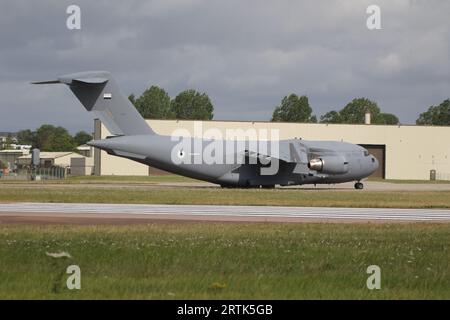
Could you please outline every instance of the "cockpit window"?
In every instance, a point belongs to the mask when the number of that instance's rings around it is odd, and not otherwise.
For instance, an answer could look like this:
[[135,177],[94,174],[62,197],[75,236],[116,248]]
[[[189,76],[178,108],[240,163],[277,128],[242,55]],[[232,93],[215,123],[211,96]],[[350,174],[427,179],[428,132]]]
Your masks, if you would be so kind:
[[364,156],[367,156],[365,157],[369,156],[369,152],[366,150],[364,150]]

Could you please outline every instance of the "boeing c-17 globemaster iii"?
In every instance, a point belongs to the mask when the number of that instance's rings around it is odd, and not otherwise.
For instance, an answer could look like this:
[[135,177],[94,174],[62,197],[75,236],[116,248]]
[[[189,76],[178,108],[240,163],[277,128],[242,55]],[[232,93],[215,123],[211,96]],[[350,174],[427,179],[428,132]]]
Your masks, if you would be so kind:
[[[355,181],[355,189],[363,189],[361,180],[372,174],[378,167],[378,160],[361,146],[339,141],[309,141],[301,139],[277,140],[222,139],[158,134],[150,127],[126,96],[122,94],[116,82],[109,72],[101,71],[89,71],[60,76],[57,80],[34,82],[34,84],[67,84],[87,111],[94,112],[112,135],[105,139],[89,141],[88,144],[115,156],[126,158],[173,173],[221,185],[223,187],[236,187],[249,188],[256,187],[271,188],[276,185],[331,184]],[[204,151],[210,157],[205,160]]]

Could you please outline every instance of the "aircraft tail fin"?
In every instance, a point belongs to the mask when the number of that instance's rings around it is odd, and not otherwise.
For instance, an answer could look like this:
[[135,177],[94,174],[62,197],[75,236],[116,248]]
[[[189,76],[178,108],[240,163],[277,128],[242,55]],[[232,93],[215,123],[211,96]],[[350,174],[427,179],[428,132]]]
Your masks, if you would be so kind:
[[71,90],[86,109],[88,111],[95,112],[111,134],[122,135],[155,134],[154,132],[139,113],[126,96],[122,94],[116,82],[109,72],[101,71],[88,71],[61,76],[56,80],[33,82],[33,84],[47,84],[62,83],[68,85]]

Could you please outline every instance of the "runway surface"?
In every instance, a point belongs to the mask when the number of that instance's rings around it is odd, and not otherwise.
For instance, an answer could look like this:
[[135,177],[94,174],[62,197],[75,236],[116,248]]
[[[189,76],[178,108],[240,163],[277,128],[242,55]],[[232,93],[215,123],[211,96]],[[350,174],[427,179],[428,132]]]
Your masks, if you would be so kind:
[[0,223],[81,223],[85,224],[92,223],[134,223],[151,222],[151,220],[186,221],[259,221],[282,222],[337,221],[343,222],[374,221],[407,222],[413,221],[450,222],[450,209],[410,209],[354,208],[299,207],[257,206],[223,206],[201,205],[113,204],[77,203],[1,203],[0,208]]

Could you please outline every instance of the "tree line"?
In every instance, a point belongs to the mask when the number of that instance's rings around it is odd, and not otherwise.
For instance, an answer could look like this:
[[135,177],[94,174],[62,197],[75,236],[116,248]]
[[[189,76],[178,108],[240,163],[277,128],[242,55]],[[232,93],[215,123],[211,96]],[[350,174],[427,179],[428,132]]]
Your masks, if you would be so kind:
[[26,145],[30,145],[34,148],[38,148],[42,151],[52,152],[61,151],[74,151],[79,146],[84,144],[92,139],[92,135],[84,131],[79,131],[73,136],[64,128],[60,126],[55,126],[47,124],[44,124],[34,131],[28,129],[19,131],[17,135],[18,144]]
[[314,123],[318,122],[323,123],[336,123],[359,124],[364,123],[365,118],[365,114],[368,110],[371,115],[371,123],[380,124],[399,124],[399,118],[393,114],[387,113],[382,113],[376,102],[370,100],[366,98],[355,98],[339,111],[335,110],[328,112],[320,117],[320,121],[318,121],[316,116],[312,114],[312,109],[309,105],[307,96],[303,96],[299,97],[292,93],[291,95],[284,97],[280,105],[276,107],[273,113],[272,121],[295,122],[299,122]]
[[145,119],[183,119],[206,120],[212,120],[214,108],[209,97],[206,93],[201,93],[195,90],[189,89],[180,93],[173,99],[171,99],[165,90],[157,86],[152,86],[146,90],[137,98],[132,93],[129,97],[129,99]]
[[[356,98],[351,101],[341,109],[328,112],[323,115],[319,119],[314,115],[307,96],[303,95],[290,94],[284,97],[279,105],[275,107],[270,121],[279,122],[329,123],[364,124],[366,110],[371,113],[371,123],[393,125],[400,123],[396,114],[382,112],[377,103],[364,97]],[[209,120],[213,119],[214,106],[206,93],[201,93],[195,90],[186,90],[182,92],[172,100],[165,90],[157,86],[152,86],[143,92],[137,99],[134,94],[130,95],[129,99],[134,105],[144,118],[153,119],[175,119],[198,120]],[[437,106],[430,106],[428,110],[420,114],[416,122],[418,125],[450,125],[450,100],[447,99]]]

